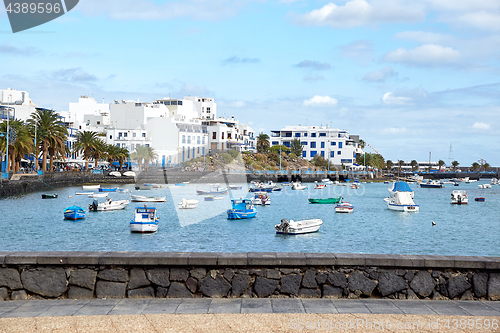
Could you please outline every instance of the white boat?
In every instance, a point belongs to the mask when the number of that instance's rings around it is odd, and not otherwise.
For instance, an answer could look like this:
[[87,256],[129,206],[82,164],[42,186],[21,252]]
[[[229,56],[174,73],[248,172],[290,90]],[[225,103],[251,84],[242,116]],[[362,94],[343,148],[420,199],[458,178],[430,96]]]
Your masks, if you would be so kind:
[[216,200],[221,200],[225,198],[222,196],[213,196],[213,199]]
[[121,173],[117,171],[113,171],[108,173],[110,174],[108,175],[116,177],[121,177]]
[[122,193],[128,193],[129,191],[129,189],[117,189],[117,192]]
[[145,205],[142,207],[136,207],[135,210],[134,217],[130,223],[130,228],[131,232],[145,233],[149,233],[156,232],[158,228],[159,218],[157,211],[155,207],[148,207]]
[[164,202],[166,201],[166,197],[151,197],[139,195],[132,195],[131,193],[130,198],[131,196],[131,201],[136,202]]
[[354,208],[353,205],[347,202],[345,202],[340,204],[339,204],[335,206],[335,211],[338,213],[352,213]]
[[477,188],[483,189],[492,188],[492,185],[490,184],[481,184],[477,186],[479,187]]
[[271,200],[269,196],[268,192],[254,192],[254,196],[252,199],[252,204],[255,205],[269,205],[271,204]]
[[323,179],[320,181],[324,184],[328,185],[332,185],[333,183],[333,181],[332,181],[328,178],[324,179]]
[[87,195],[87,196],[95,193],[93,192],[75,192],[75,195]]
[[105,211],[118,210],[125,209],[130,202],[129,200],[112,200],[111,198],[107,198],[104,202],[99,202],[95,200],[90,204],[89,205],[89,211]]
[[454,204],[467,204],[468,202],[468,198],[465,190],[454,190],[451,195],[451,203]]
[[136,177],[136,173],[132,171],[127,171],[123,173],[123,176],[130,177]]
[[151,183],[144,183],[145,188],[146,187],[157,188],[163,188],[164,186],[163,184]]
[[197,208],[199,202],[198,200],[190,199],[190,200],[183,198],[179,204],[178,205],[179,209],[193,209]]
[[310,233],[318,231],[323,222],[321,219],[306,219],[297,221],[291,220],[282,219],[280,224],[275,225],[275,229],[277,234],[299,234]]
[[109,193],[107,192],[104,192],[100,193],[93,193],[87,196],[90,198],[102,198],[107,197]]
[[315,184],[314,189],[322,189],[326,188],[327,185],[325,183],[321,183],[321,184],[316,181],[315,180]]
[[98,185],[83,185],[82,188],[84,190],[92,190],[99,189],[100,187],[99,183]]
[[301,185],[303,184],[299,182],[294,182],[291,187],[292,190],[305,190],[307,187],[305,185]]
[[414,191],[409,187],[408,183],[401,181],[395,181],[389,186],[388,190],[391,197],[397,192],[409,192],[412,199],[414,198]]
[[396,181],[389,189],[390,197],[384,199],[389,209],[398,211],[409,212],[418,212],[420,207],[413,202],[414,193],[411,189],[406,182],[400,181]]

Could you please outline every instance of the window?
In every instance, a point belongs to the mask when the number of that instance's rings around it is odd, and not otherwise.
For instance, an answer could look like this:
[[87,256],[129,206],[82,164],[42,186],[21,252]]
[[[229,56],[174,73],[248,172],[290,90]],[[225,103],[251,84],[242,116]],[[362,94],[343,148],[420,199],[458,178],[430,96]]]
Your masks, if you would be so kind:
[[199,155],[200,151],[200,147],[197,147],[197,152]]
[[231,140],[232,136],[231,138],[231,133],[228,132],[227,135],[228,140]]
[[311,133],[311,137],[316,137],[316,133]]
[[272,145],[274,146],[275,145],[279,145],[279,142],[277,141],[272,141]]
[[136,138],[134,137],[136,137],[136,133],[134,132],[132,133],[132,137]]
[[171,105],[171,102],[169,101],[165,101],[164,104],[167,105]]
[[186,143],[186,137],[184,134],[182,137],[182,143]]
[[331,144],[331,146],[335,146],[336,144],[337,143],[332,141]]
[[305,146],[307,146],[308,142],[302,141],[301,144]]
[[100,125],[100,121],[97,121],[97,125]]
[[295,137],[300,137],[300,133],[295,133]]
[[222,132],[221,137],[222,140],[224,140],[224,132]]
[[200,144],[200,138],[201,137],[197,136],[197,144]]
[[210,107],[207,107],[207,113],[210,113],[211,110]]
[[112,139],[112,135],[110,135],[109,139],[110,137],[110,141]]
[[120,147],[120,143],[118,143],[115,145],[119,148]]
[[118,134],[118,138],[121,138],[122,134],[122,132],[119,132]]
[[339,151],[338,150],[337,155],[341,155],[341,151]]
[[330,153],[330,157],[333,158],[334,156],[334,151],[331,151]]
[[319,136],[322,137],[326,137],[326,133],[319,133]]
[[353,152],[353,158],[356,158],[356,154],[357,153]]
[[321,148],[325,148],[325,142],[321,142]]
[[338,148],[341,149],[342,147],[342,142],[339,142]]
[[183,101],[178,101],[178,105],[183,105],[182,102]]
[[145,138],[146,137],[146,133],[142,133],[142,137]]
[[317,153],[317,151],[311,151],[310,153],[310,157],[313,158]]
[[311,142],[310,147],[312,148],[316,148],[316,142]]
[[[171,101],[171,105],[177,105],[177,101]],[[189,152],[188,151],[188,153],[189,153]],[[188,155],[188,157],[189,157],[189,156]]]
[[187,157],[189,160],[190,156],[190,150],[188,147],[187,152]]
[[290,142],[288,141],[286,141],[282,143],[287,147],[290,148]]
[[212,139],[215,140],[216,140],[216,132],[213,132],[213,134]]
[[134,150],[135,146],[134,144],[131,144],[131,149]]
[[188,136],[187,139],[187,143],[190,144],[191,144],[191,136]]
[[321,155],[324,159],[325,156],[325,152],[323,151],[321,151]]
[[308,133],[304,133],[304,135],[302,136],[307,137],[308,135]]
[[306,155],[306,151],[303,151],[303,156],[305,159]]
[[125,131],[123,136],[126,137],[127,137],[128,133],[126,132]]
[[202,139],[202,143],[204,146],[205,142],[205,137],[203,137]]

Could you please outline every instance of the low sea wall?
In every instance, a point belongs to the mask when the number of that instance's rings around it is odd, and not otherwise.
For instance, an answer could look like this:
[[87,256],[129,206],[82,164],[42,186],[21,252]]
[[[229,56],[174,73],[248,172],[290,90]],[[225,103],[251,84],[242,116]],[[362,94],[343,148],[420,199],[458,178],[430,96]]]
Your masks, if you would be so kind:
[[286,298],[290,297],[315,298],[359,298],[487,300],[500,300],[500,257],[469,257],[405,255],[312,253],[218,253],[150,252],[0,252],[0,299],[7,300],[58,298],[80,299],[87,298],[127,298],[155,297],[160,298],[227,297],[271,297]]

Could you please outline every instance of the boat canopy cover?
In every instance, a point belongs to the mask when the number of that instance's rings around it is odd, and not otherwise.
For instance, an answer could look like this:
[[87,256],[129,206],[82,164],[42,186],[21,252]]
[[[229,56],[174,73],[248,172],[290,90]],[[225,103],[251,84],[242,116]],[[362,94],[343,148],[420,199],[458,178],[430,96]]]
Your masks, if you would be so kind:
[[397,192],[395,191],[404,192],[413,192],[413,191],[408,184],[408,183],[401,181],[397,181],[396,183],[395,181],[392,191]]
[[397,194],[396,192],[394,203],[397,205],[416,205],[411,197],[411,194],[407,192],[398,192]]

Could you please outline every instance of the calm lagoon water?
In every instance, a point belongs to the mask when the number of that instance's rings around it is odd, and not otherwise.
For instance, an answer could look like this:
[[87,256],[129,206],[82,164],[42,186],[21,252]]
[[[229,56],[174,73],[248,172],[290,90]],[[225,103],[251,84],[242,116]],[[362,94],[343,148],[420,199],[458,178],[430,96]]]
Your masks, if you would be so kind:
[[[415,192],[415,202],[420,205],[420,213],[405,213],[388,210],[383,198],[388,197],[387,184],[375,183],[365,183],[357,190],[342,186],[330,186],[323,190],[314,190],[311,183],[306,191],[292,191],[288,186],[281,192],[272,192],[270,207],[258,207],[257,217],[249,220],[227,220],[226,210],[230,207],[229,194],[222,200],[209,202],[196,195],[196,189],[209,189],[205,184],[190,184],[180,187],[168,185],[161,189],[140,192],[145,195],[167,195],[167,202],[150,204],[159,209],[160,221],[158,232],[153,234],[131,234],[129,228],[134,209],[139,203],[130,203],[126,210],[107,212],[88,212],[86,219],[76,222],[63,219],[63,208],[76,204],[86,209],[93,200],[85,196],[76,196],[75,191],[81,191],[81,187],[68,187],[48,190],[42,193],[59,193],[59,199],[41,200],[41,192],[0,199],[0,225],[2,232],[0,251],[189,251],[214,252],[319,252],[407,254],[500,256],[500,186],[494,185],[492,189],[479,189],[477,185],[487,181],[456,186],[448,185],[442,189],[423,189],[411,184]],[[309,217],[321,218],[324,223],[317,233],[301,235],[275,235],[274,226],[283,218],[295,220]],[[325,198],[342,195],[354,205],[354,214],[336,214],[333,205],[319,205],[309,204],[307,198]],[[466,190],[469,197],[469,205],[451,205],[450,195],[453,189]],[[176,207],[182,198],[201,200],[197,209],[180,211]],[[234,198],[250,196],[243,183],[244,189],[230,192]],[[110,193],[112,198],[129,198],[129,193]],[[487,202],[474,202],[476,196],[484,196]],[[121,187],[128,188],[135,193],[134,184]],[[437,225],[433,227],[431,221],[435,221]]]

